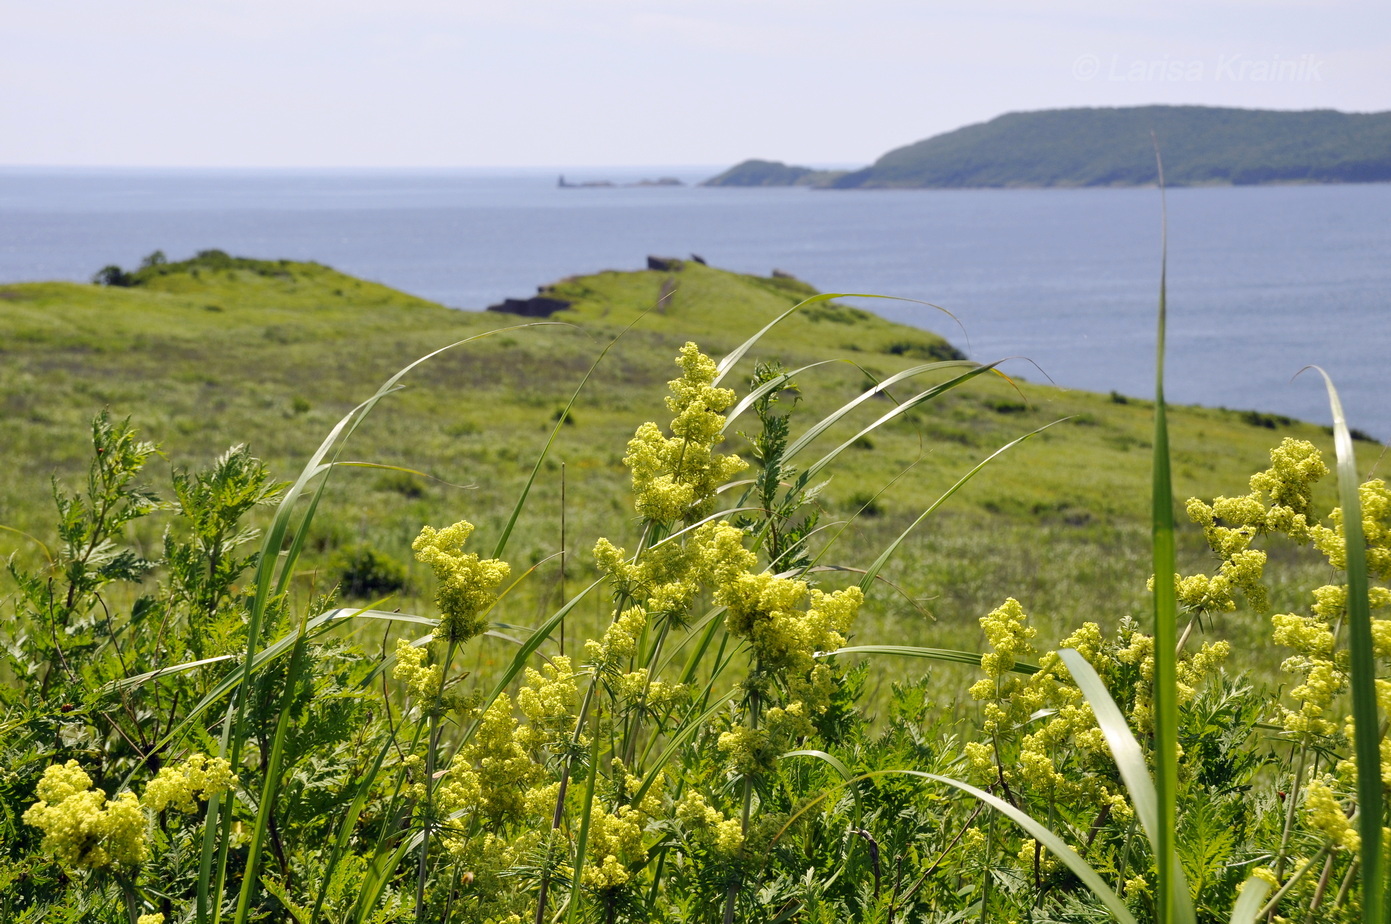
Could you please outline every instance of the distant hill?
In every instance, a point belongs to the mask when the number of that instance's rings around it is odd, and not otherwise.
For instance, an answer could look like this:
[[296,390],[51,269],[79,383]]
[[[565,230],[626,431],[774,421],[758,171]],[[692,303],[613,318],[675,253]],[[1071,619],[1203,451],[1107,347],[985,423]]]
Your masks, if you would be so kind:
[[[1156,174],[1151,131],[1158,140],[1163,154],[1167,183],[1174,186],[1368,182],[1391,181],[1391,112],[1360,114],[1330,110],[1278,111],[1186,106],[1150,106],[1125,108],[1086,108],[1010,113],[890,151],[867,168],[842,175],[824,184],[832,188],[937,188],[1133,186],[1155,183]],[[723,183],[719,185],[772,185],[772,183]],[[726,178],[753,161],[720,175]]]
[[740,163],[722,173],[703,182],[703,186],[731,186],[748,187],[771,186],[809,186],[823,188],[829,186],[845,175],[847,171],[828,171],[786,164],[782,162],[751,159]]

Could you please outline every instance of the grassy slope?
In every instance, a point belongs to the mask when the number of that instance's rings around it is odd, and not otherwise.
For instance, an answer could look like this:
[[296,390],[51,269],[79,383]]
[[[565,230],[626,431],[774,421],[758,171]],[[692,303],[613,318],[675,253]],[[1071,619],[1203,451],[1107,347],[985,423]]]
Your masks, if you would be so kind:
[[[527,321],[503,315],[452,311],[312,264],[280,263],[217,270],[174,267],[132,289],[53,283],[0,286],[0,521],[46,540],[52,535],[46,485],[52,475],[74,486],[85,464],[85,432],[92,414],[106,406],[161,444],[172,464],[199,465],[234,442],[246,442],[288,479],[336,420],[403,364],[451,341]],[[430,472],[436,482],[372,469],[346,470],[333,489],[319,551],[363,539],[404,560],[418,525],[468,517],[480,526],[480,552],[490,547],[557,413],[604,344],[669,289],[601,365],[565,427],[508,554],[523,568],[558,548],[560,461],[566,466],[570,545],[578,562],[599,534],[631,542],[623,447],[638,422],[664,418],[661,401],[676,347],[690,337],[718,356],[811,292],[801,282],[741,276],[689,263],[679,272],[604,273],[557,282],[553,293],[575,301],[563,325],[535,325],[494,335],[446,354],[416,372],[354,439],[354,458]],[[885,483],[911,468],[877,504],[878,514],[854,521],[829,560],[859,566],[958,476],[1001,444],[1050,421],[1070,417],[988,469],[906,545],[860,634],[863,640],[970,644],[977,616],[1011,594],[1041,615],[1046,631],[1090,617],[1108,622],[1144,607],[1149,411],[1143,404],[998,378],[970,383],[842,456],[822,497],[830,522],[842,522]],[[938,337],[847,308],[817,306],[784,322],[751,354],[797,366],[820,358],[840,361],[803,375],[803,426],[857,394],[867,382],[949,350]],[[1299,424],[1272,431],[1231,412],[1176,408],[1172,417],[1177,495],[1237,493],[1283,434],[1330,443],[1321,428]],[[524,623],[543,607],[556,568],[547,563],[508,617]],[[877,398],[801,460],[804,465],[892,405]],[[154,547],[159,528],[150,523],[140,540]],[[25,548],[11,536],[0,549]]]

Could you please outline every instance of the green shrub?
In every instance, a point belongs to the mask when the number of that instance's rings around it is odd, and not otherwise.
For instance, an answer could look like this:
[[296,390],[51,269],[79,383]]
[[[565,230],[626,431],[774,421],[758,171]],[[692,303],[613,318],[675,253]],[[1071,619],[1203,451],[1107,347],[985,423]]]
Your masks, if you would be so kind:
[[118,266],[113,264],[104,267],[95,274],[92,280],[93,284],[118,287],[129,287],[136,284],[135,276],[127,273]]
[[341,594],[346,598],[359,600],[382,597],[403,592],[409,587],[407,570],[403,564],[367,543],[358,543],[338,552],[331,560],[328,570],[337,582]]

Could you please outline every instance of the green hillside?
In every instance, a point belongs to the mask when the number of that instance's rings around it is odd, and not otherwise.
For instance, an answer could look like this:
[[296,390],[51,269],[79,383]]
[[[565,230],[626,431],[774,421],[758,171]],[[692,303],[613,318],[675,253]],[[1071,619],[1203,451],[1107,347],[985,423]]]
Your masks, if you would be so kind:
[[[341,470],[329,492],[308,584],[331,584],[334,552],[363,542],[412,569],[408,545],[421,526],[471,518],[485,537],[498,532],[561,411],[602,349],[629,323],[637,321],[597,367],[560,432],[511,547],[521,569],[558,550],[563,465],[573,577],[585,574],[594,536],[629,539],[624,446],[639,422],[666,419],[663,398],[677,349],[689,337],[718,357],[813,291],[799,280],[738,275],[690,262],[667,271],[606,272],[554,282],[548,292],[573,304],[547,321],[449,309],[309,263],[249,261],[214,254],[141,272],[130,287],[48,283],[0,285],[0,523],[47,543],[53,536],[50,478],[75,487],[85,471],[89,422],[104,407],[162,446],[166,466],[202,466],[231,444],[247,442],[279,478],[291,478],[335,422],[403,364],[449,343],[492,332],[426,363],[352,437],[352,459],[427,473],[363,467]],[[988,467],[904,546],[874,611],[897,639],[944,642],[942,632],[975,634],[975,618],[1011,593],[1039,613],[1044,626],[1115,617],[1144,607],[1150,418],[1146,402],[985,376],[859,441],[839,459],[819,499],[832,530],[848,524],[843,549],[880,548],[967,470],[1006,442],[1053,421],[1063,420]],[[793,433],[901,368],[957,355],[940,337],[850,307],[820,302],[792,316],[753,349],[730,382],[743,390],[755,360],[779,359],[790,369],[818,360],[835,360],[797,376],[802,389]],[[1270,416],[1179,407],[1171,416],[1178,496],[1238,493],[1285,434],[1331,444],[1322,429]],[[825,434],[807,455],[838,445],[899,401],[947,375],[941,371],[864,403],[857,416]],[[32,539],[0,531],[0,554],[39,555]],[[144,520],[141,542],[159,548],[158,524]]]
[[749,187],[754,186],[807,186],[821,188],[829,186],[844,175],[847,171],[817,170],[811,168],[786,164],[782,162],[751,159],[742,162],[716,176],[704,181],[700,185],[713,187],[724,186]]
[[[1130,186],[1153,184],[1157,177],[1151,132],[1163,151],[1166,183],[1173,186],[1370,182],[1391,181],[1391,112],[1364,114],[1330,110],[1278,111],[1188,106],[1148,106],[1123,108],[1084,108],[1010,113],[890,151],[868,167],[832,179],[830,188],[940,188]],[[721,177],[754,176],[741,165]],[[720,185],[768,185],[728,181]],[[791,174],[764,171],[768,178]]]

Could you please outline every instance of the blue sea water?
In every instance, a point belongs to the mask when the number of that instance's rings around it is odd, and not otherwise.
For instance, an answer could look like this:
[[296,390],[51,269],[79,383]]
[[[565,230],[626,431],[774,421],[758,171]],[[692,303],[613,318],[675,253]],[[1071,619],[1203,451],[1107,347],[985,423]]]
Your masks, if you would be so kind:
[[[1144,396],[1152,393],[1154,320],[1160,257],[1160,200],[1154,189],[871,191],[633,187],[559,189],[551,171],[184,171],[0,169],[0,283],[48,279],[86,280],[106,263],[132,267],[157,248],[176,260],[208,247],[246,256],[315,260],[458,308],[477,309],[570,274],[642,267],[646,254],[701,255],[713,265],[762,275],[778,267],[826,291],[871,292],[927,301],[950,310],[956,319],[910,302],[867,301],[870,310],[942,333],[980,361],[1019,355],[1006,369],[1068,387]],[[1330,418],[1321,382],[1312,374],[1292,379],[1307,364],[1323,365],[1338,383],[1352,426],[1391,440],[1391,403],[1385,377],[1391,338],[1391,184],[1374,185],[1176,189],[1169,192],[1169,399],[1175,402],[1258,409],[1326,423]],[[573,171],[569,179],[626,182],[668,174],[695,182],[718,168],[658,168]]]

